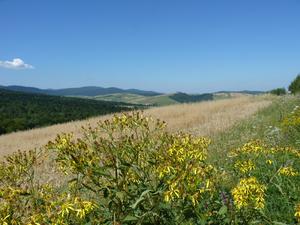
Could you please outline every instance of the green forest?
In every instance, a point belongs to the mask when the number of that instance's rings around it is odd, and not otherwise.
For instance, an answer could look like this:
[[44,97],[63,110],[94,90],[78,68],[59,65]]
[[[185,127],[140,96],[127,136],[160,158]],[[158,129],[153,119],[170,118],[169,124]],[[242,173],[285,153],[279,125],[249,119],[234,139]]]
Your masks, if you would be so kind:
[[118,112],[127,110],[137,106],[130,104],[110,102],[92,100],[57,96],[53,96],[41,94],[33,94],[11,91],[0,89],[0,134],[3,134],[15,131],[29,129],[44,126],[75,120],[78,120],[94,116],[117,112]]
[[185,93],[179,92],[174,94],[173,94],[170,98],[178,102],[183,103],[187,103],[196,102],[212,100],[214,99],[214,95],[210,93],[194,95],[190,95]]

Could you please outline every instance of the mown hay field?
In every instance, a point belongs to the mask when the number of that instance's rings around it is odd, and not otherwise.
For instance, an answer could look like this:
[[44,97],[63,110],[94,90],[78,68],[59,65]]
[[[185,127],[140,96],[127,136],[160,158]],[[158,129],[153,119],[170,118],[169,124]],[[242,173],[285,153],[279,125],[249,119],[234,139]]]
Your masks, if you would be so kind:
[[[167,122],[169,131],[173,132],[182,131],[186,131],[195,135],[210,136],[219,132],[226,130],[237,122],[250,116],[259,110],[271,104],[273,98],[269,96],[244,96],[236,98],[189,104],[183,104],[152,108],[144,111],[146,115],[154,117]],[[0,136],[0,157],[9,154],[18,150],[26,150],[40,147],[48,143],[49,140],[53,140],[58,133],[68,133],[72,132],[75,136],[79,136],[81,132],[81,127],[90,124],[94,126],[98,121],[108,119],[112,117],[112,115],[107,115],[84,120],[71,122],[25,131],[17,132]]]

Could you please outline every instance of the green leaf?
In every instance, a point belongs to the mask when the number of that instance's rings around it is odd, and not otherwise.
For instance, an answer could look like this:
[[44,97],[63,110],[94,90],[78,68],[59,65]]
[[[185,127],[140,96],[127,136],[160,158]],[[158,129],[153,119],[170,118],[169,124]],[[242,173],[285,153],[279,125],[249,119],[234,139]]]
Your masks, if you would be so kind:
[[276,221],[272,221],[272,224],[277,225],[286,225],[288,224]]
[[144,196],[152,190],[147,190],[143,192],[137,200],[131,207],[131,208],[135,209],[138,205],[138,204],[144,200],[145,199]]
[[137,217],[129,215],[127,215],[123,220],[123,222],[137,221],[139,219]]
[[218,212],[219,215],[225,215],[227,212],[227,206],[223,205]]
[[116,192],[116,195],[120,200],[122,203],[124,200],[125,194],[122,192]]
[[276,188],[277,186],[277,188],[282,195],[284,195],[284,193],[280,185],[273,183],[275,186]]

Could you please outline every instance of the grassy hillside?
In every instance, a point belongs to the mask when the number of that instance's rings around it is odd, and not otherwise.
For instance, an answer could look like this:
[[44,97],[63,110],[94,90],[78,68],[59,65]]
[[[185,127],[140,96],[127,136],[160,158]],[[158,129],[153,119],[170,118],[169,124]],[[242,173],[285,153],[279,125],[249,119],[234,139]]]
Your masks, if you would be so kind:
[[174,104],[178,103],[178,102],[169,98],[169,95],[148,96],[144,96],[135,94],[129,94],[118,93],[114,94],[106,95],[101,95],[90,98],[92,99],[106,101],[110,101],[123,102],[135,104],[152,105],[158,106]]
[[[286,95],[288,96],[274,98],[273,102],[270,106],[265,108],[257,113],[253,116],[246,120],[241,121],[234,126],[219,133],[213,136],[214,143],[211,147],[212,155],[211,153],[211,158],[217,163],[223,164],[227,160],[226,155],[231,149],[242,145],[242,144],[251,140],[259,139],[264,141],[271,145],[290,145],[299,149],[300,151],[300,135],[296,139],[293,135],[284,133],[284,129],[282,125],[284,117],[290,114],[294,111],[295,107],[300,106],[300,98],[296,96],[290,96]],[[297,132],[294,134],[299,135]]]
[[41,94],[54,95],[70,97],[77,97],[105,101],[121,102],[135,104],[158,106],[170,105],[180,103],[188,103],[212,100],[227,99],[225,98],[239,97],[247,95],[258,95],[264,93],[257,91],[223,91],[214,93],[198,94],[188,94],[180,92],[175,93],[171,94],[164,94],[152,91],[147,91],[136,89],[122,89],[113,87],[107,88],[93,86],[81,87],[77,88],[55,89],[41,89],[32,87],[16,86],[0,86],[0,88],[13,91],[19,91],[28,93]]
[[131,106],[125,104],[110,102],[98,101],[85,99],[43,95],[41,94],[33,94],[11,91],[0,89],[0,134],[8,133],[14,131],[27,129],[59,123],[75,120],[83,119],[88,117],[126,110]]
[[[300,147],[300,98],[296,96],[285,96],[278,98],[268,107],[260,111],[249,119],[239,122],[234,126],[212,137],[213,142],[209,149],[209,160],[217,167],[229,171],[234,169],[238,171],[232,174],[230,180],[223,180],[223,186],[225,190],[232,190],[236,184],[238,179],[253,177],[266,186],[264,200],[265,202],[263,210],[249,210],[250,206],[244,213],[248,213],[248,218],[244,218],[244,224],[251,224],[259,221],[264,224],[300,224],[300,169],[299,165]],[[233,154],[234,148],[238,152],[238,156]],[[245,164],[238,164],[241,162]]]
[[[190,104],[175,104],[167,106],[155,107],[143,110],[145,114],[166,121],[168,124],[168,131],[172,132],[184,131],[196,135],[212,136],[212,135],[223,131],[231,127],[237,122],[250,116],[258,110],[267,106],[271,103],[271,101],[262,96],[253,97],[250,96],[246,97],[226,99],[217,101],[208,101]],[[11,153],[19,149],[24,150],[42,146],[50,140],[54,139],[58,133],[63,132],[69,133],[72,132],[78,138],[82,132],[81,127],[91,123],[91,126],[96,126],[97,122],[112,118],[111,115],[105,115],[103,116],[95,117],[84,120],[74,122],[70,122],[36,129],[8,134],[0,137],[0,157],[6,154]],[[23,140],[21,141],[14,141],[16,140]]]
[[185,103],[198,102],[210,100],[214,100],[213,94],[207,94],[191,95],[184,93],[182,93],[178,92],[178,93],[162,95],[152,96],[143,96],[135,94],[129,94],[119,93],[107,95],[101,95],[93,97],[90,99],[109,101],[123,102],[135,104],[152,105],[157,106],[161,106],[181,103]]

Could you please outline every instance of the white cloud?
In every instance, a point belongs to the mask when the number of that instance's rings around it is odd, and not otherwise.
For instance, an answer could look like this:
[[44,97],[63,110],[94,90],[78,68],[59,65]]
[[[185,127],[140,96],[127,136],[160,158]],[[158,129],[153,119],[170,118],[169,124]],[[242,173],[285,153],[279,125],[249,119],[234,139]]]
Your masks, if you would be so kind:
[[9,69],[34,69],[34,67],[32,65],[28,64],[26,64],[23,60],[19,58],[16,58],[11,61],[0,61],[0,67],[6,68]]

